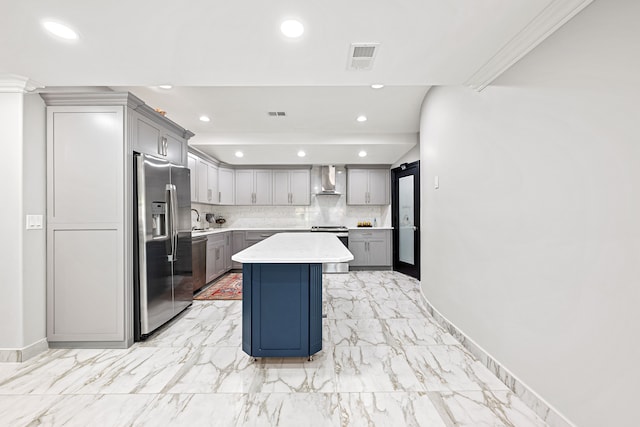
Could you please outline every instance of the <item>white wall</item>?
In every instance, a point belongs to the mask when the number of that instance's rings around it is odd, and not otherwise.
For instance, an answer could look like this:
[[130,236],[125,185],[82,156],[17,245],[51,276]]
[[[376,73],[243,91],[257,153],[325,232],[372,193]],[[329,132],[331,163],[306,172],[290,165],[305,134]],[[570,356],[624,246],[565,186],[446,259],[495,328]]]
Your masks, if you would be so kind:
[[2,167],[0,167],[0,180],[3,184],[2,207],[0,211],[0,232],[2,236],[2,244],[0,244],[0,269],[2,273],[0,280],[0,311],[1,315],[0,328],[0,349],[15,349],[23,347],[22,302],[22,231],[23,227],[22,216],[22,172],[23,162],[22,143],[23,121],[22,117],[23,107],[23,93],[0,93],[0,138],[2,149]]
[[[24,158],[23,173],[23,214],[40,214],[46,221],[46,123],[45,104],[39,94],[25,94],[24,99],[24,137],[23,154]],[[46,337],[46,223],[41,230],[26,230],[22,226],[23,240],[23,290],[24,344],[28,345]]]
[[395,162],[391,167],[392,169],[398,167],[404,163],[411,163],[420,160],[420,144],[417,145]]
[[[637,0],[614,0],[593,3],[480,94],[464,88],[436,87],[427,94],[421,114],[421,162],[423,166],[422,283],[426,297],[445,316],[578,426],[637,426],[636,403],[640,381],[640,191],[640,84],[640,57],[638,53],[640,4]],[[440,177],[440,190],[433,190],[434,174]]]

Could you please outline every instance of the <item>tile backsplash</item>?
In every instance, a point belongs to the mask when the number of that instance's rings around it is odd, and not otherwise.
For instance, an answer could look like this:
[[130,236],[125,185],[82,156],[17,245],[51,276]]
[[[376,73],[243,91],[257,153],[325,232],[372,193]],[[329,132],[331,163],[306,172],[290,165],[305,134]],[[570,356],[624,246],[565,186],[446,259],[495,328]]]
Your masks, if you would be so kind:
[[310,206],[215,206],[203,204],[191,205],[201,213],[201,224],[205,224],[205,213],[213,213],[226,219],[225,227],[253,227],[260,228],[265,227],[269,228],[288,227],[310,227],[314,225],[335,225],[356,226],[358,221],[376,221],[379,226],[391,226],[390,206],[354,206],[346,205],[346,196],[320,196],[312,195]]

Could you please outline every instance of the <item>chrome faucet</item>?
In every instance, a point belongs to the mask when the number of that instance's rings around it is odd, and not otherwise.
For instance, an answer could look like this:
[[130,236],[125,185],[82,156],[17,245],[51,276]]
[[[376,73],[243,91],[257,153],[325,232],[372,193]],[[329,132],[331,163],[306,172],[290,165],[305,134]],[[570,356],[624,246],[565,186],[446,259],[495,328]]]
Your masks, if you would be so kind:
[[191,208],[191,211],[195,211],[197,215],[197,219],[198,226],[194,227],[192,225],[192,230],[194,230],[198,229],[199,226],[200,228],[200,215],[197,209]]

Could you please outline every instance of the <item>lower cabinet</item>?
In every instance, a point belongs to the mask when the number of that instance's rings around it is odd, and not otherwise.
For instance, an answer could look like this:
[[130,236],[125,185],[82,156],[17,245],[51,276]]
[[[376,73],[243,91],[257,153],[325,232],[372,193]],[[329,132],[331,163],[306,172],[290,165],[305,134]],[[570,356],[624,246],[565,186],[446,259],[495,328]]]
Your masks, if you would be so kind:
[[243,264],[242,339],[242,350],[253,357],[295,357],[310,356],[322,349],[322,264],[263,264]]
[[209,235],[207,242],[206,267],[206,282],[208,283],[217,278],[231,269],[231,239],[230,232],[224,232]]
[[392,263],[391,250],[391,230],[380,230],[369,229],[365,230],[349,230],[349,249],[355,257],[350,263],[350,267],[368,267],[391,268]]

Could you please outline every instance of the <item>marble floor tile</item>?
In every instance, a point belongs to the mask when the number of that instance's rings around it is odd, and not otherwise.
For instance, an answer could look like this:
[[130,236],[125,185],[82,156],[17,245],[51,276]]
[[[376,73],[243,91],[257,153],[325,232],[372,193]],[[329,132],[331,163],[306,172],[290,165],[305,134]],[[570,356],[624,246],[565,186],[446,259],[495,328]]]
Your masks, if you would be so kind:
[[341,413],[341,421],[343,426],[360,427],[367,427],[371,426],[380,427],[390,427],[405,426],[418,427],[422,426],[435,427],[445,427],[446,425],[427,393],[422,392],[394,393],[339,393],[339,402]]
[[63,399],[63,396],[57,395],[9,395],[0,397],[0,425],[20,427],[24,426],[37,425],[36,420],[40,419],[55,403]]
[[337,393],[260,393],[258,394],[250,394],[247,398],[247,406],[237,425],[250,427],[302,427],[335,427],[340,426],[340,417]]
[[389,345],[402,347],[407,346],[450,345],[460,345],[454,337],[433,321],[423,317],[421,318],[394,318],[381,320]]
[[56,401],[42,414],[29,425],[76,427],[82,427],[93,425],[104,427],[119,427],[133,424],[136,420],[157,396],[150,394],[132,395],[126,394],[102,394],[98,395],[67,395]]
[[437,391],[446,390],[459,391],[482,390],[507,390],[507,386],[499,380],[483,365],[469,353],[459,346],[438,345],[436,346],[405,346],[404,349],[408,362],[428,391]]
[[361,318],[371,319],[377,317],[370,301],[365,300],[337,299],[328,300],[326,315],[330,319],[363,319]]
[[328,326],[330,333],[330,344],[334,346],[341,346],[384,345],[388,344],[387,337],[384,332],[381,322],[377,319],[328,319]]
[[363,392],[420,391],[425,391],[424,387],[409,364],[402,351],[393,347],[379,345],[381,346],[334,347],[334,354],[337,388],[337,392]]
[[375,317],[380,319],[403,318],[426,318],[428,314],[425,304],[421,301],[415,301],[405,297],[388,300],[376,299],[372,300],[370,305],[375,313]]
[[431,399],[447,426],[476,427],[480,426],[503,427],[539,427],[547,425],[538,416],[510,391],[468,391],[464,392],[429,392]]
[[220,427],[235,426],[238,422],[240,417],[245,411],[247,394],[218,393],[216,394],[162,394],[148,404],[132,423],[133,427],[186,427],[205,426]]
[[259,364],[254,362],[252,358],[242,351],[240,347],[201,347],[195,351],[194,356],[174,377],[162,392],[171,393],[250,393],[258,387],[253,383],[259,380],[258,372]]
[[253,383],[252,392],[262,393],[281,392],[289,393],[294,392],[304,393],[311,392],[336,392],[334,357],[332,351],[322,350],[314,355],[313,361],[309,361],[305,358],[261,358],[256,363],[255,377]]
[[241,350],[242,301],[195,301],[192,306],[146,340],[127,349],[50,349],[23,363],[0,363],[0,426],[200,426],[443,426],[543,426],[543,422],[429,315],[418,282],[397,272],[360,272],[323,275],[323,348],[311,361],[301,358],[262,358],[255,361]]

